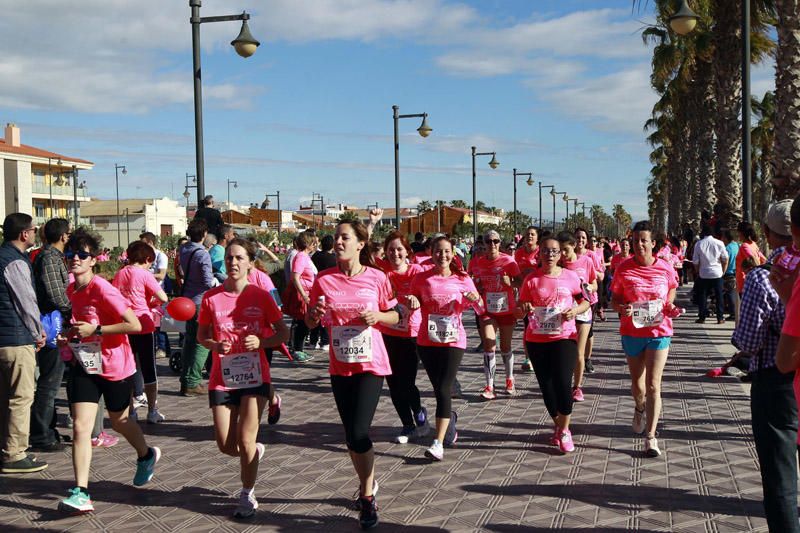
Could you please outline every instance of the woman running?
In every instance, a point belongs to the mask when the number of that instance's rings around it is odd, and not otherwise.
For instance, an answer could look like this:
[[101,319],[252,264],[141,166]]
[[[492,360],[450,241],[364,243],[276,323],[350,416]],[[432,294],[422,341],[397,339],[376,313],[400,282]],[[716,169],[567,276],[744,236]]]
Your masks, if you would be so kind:
[[472,280],[453,263],[453,243],[445,236],[434,238],[432,245],[434,268],[417,275],[412,279],[410,305],[421,308],[421,329],[424,333],[418,337],[417,349],[433,387],[437,401],[436,414],[436,435],[431,446],[424,454],[435,461],[442,461],[444,444],[451,445],[457,441],[456,418],[451,401],[453,384],[466,347],[466,335],[461,318],[462,312],[469,306],[477,306],[476,311],[480,311],[480,297]]
[[673,332],[671,317],[676,316],[681,312],[674,305],[677,283],[676,271],[668,262],[653,256],[654,243],[651,224],[647,221],[641,221],[634,225],[632,238],[634,257],[617,266],[612,284],[612,307],[620,314],[620,331],[632,382],[631,390],[635,405],[632,427],[635,434],[645,433],[645,454],[650,457],[656,457],[661,454],[655,434],[659,415],[661,411],[661,381]]
[[[539,229],[534,226],[528,226],[522,240],[522,245],[514,252],[514,257],[521,271],[521,278],[524,279],[537,268],[539,261]],[[529,372],[533,371],[533,367],[527,354],[523,360],[521,367],[523,371]],[[525,326],[527,327],[528,316],[525,314]]]
[[518,316],[525,314],[529,319],[525,334],[525,342],[547,410],[554,422],[554,432],[550,440],[551,444],[558,445],[563,454],[571,452],[575,449],[569,425],[573,402],[571,384],[574,370],[578,360],[577,331],[574,317],[590,308],[589,301],[584,298],[581,280],[576,273],[558,265],[561,250],[559,242],[555,237],[549,236],[542,240],[540,251],[542,266],[524,280],[519,297]]
[[334,397],[344,428],[347,446],[355,470],[359,479],[359,491],[357,503],[360,509],[359,523],[363,529],[373,528],[378,522],[377,506],[375,496],[377,485],[374,480],[374,452],[369,430],[379,399],[384,377],[392,373],[382,336],[374,326],[380,324],[388,326],[396,324],[400,319],[390,282],[383,272],[371,266],[371,258],[367,246],[369,237],[367,229],[361,222],[340,222],[336,227],[335,240],[337,267],[322,271],[311,288],[310,299],[314,304],[306,314],[306,323],[310,329],[320,324],[328,328],[331,341],[329,349],[331,384]]
[[484,370],[486,385],[480,396],[486,400],[495,400],[494,381],[496,366],[496,336],[500,334],[500,346],[506,373],[506,392],[510,395],[515,394],[513,370],[514,357],[512,349],[512,339],[516,320],[514,315],[515,307],[514,289],[520,285],[520,268],[511,256],[500,252],[501,239],[498,232],[491,230],[484,234],[484,242],[487,248],[485,255],[473,259],[469,264],[469,270],[485,303],[485,312],[479,319],[484,351]]
[[92,272],[101,249],[98,239],[84,230],[75,230],[66,244],[65,257],[74,280],[67,288],[67,296],[72,305],[71,327],[57,339],[64,359],[69,359],[70,369],[67,390],[73,422],[73,448],[72,459],[76,485],[59,505],[59,509],[68,513],[83,513],[95,511],[88,490],[92,448],[91,436],[100,398],[104,398],[113,429],[123,436],[136,451],[137,459],[133,485],[138,487],[147,484],[153,477],[155,464],[159,461],[161,453],[158,447],[149,447],[139,425],[129,417],[132,388],[131,377],[137,369],[127,335],[139,333],[142,327],[127,299],[110,283]]
[[[590,374],[595,372],[591,359],[593,350],[594,321],[600,317],[599,306],[599,290],[605,275],[604,260],[601,252],[596,245],[596,238],[583,228],[576,228],[575,233],[576,244],[575,252],[578,257],[587,256],[592,260],[595,270],[595,284],[586,286],[591,307],[588,316],[590,327],[584,350],[581,356],[583,359],[582,372]],[[583,373],[577,383],[583,383]],[[579,392],[578,397],[582,397],[582,391]]]
[[[139,333],[128,335],[128,340],[136,360],[137,366],[142,375],[148,410],[147,419],[148,423],[159,423],[165,420],[165,416],[158,410],[158,383],[156,369],[155,338],[155,325],[152,307],[168,302],[167,296],[149,269],[155,260],[155,250],[144,241],[134,241],[127,248],[128,265],[123,267],[115,276],[112,283],[129,302],[142,327]],[[136,411],[132,406],[129,413],[130,418],[137,420]]]
[[[576,252],[576,237],[570,232],[562,232],[557,236],[561,250],[561,266],[575,272],[581,280],[582,285],[591,305],[591,295],[596,293],[597,284],[596,275],[596,266],[594,260],[585,251],[579,257]],[[592,328],[592,316],[591,307],[576,316],[577,331],[578,335],[577,340],[578,357],[574,373],[574,385],[572,391],[574,401],[581,402],[585,399],[582,386],[588,342],[593,333]],[[586,233],[581,232],[585,247]]]
[[212,365],[208,385],[209,403],[212,413],[216,442],[220,452],[233,457],[239,457],[242,487],[233,517],[241,519],[252,517],[259,505],[253,492],[259,465],[265,450],[264,445],[256,442],[261,417],[269,396],[270,371],[264,350],[276,347],[288,339],[288,330],[272,297],[265,291],[248,282],[248,276],[256,256],[255,246],[245,239],[235,238],[226,246],[224,258],[227,276],[223,284],[207,291],[203,296],[198,317],[197,341],[212,353]]
[[[293,284],[294,288],[303,302],[302,315],[310,305],[309,292],[314,282],[317,272],[315,267],[309,256],[309,252],[313,253],[316,237],[307,231],[299,233],[295,240],[295,247],[297,251],[291,262],[291,274],[289,282]],[[306,337],[309,331],[303,319],[295,318],[293,322],[293,336],[292,340],[293,358],[297,363],[303,363],[313,360],[312,356],[303,351]]]
[[413,306],[409,298],[412,278],[424,270],[422,266],[408,263],[408,258],[412,254],[410,246],[401,232],[393,232],[387,236],[382,246],[386,251],[386,263],[389,267],[384,270],[391,284],[403,318],[397,324],[390,326],[378,325],[387,351],[392,372],[387,378],[392,402],[399,416],[403,426],[395,441],[401,444],[407,443],[409,439],[422,437],[428,434],[427,410],[421,405],[420,393],[415,383],[419,361],[416,341],[420,325],[419,305]]

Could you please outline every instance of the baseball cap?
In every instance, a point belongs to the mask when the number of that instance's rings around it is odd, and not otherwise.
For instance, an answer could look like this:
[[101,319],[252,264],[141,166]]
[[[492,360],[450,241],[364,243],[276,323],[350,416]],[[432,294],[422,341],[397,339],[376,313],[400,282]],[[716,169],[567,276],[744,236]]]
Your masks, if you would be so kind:
[[769,227],[770,231],[785,237],[791,236],[791,213],[792,199],[786,199],[772,203],[769,207],[766,215],[765,224]]

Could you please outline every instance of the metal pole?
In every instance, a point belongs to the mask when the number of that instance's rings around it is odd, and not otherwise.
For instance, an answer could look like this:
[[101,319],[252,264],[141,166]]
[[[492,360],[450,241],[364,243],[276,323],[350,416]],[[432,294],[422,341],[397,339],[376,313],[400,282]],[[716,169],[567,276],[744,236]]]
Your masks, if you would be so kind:
[[277,197],[278,219],[278,237],[280,238],[282,226],[282,214],[280,206],[280,191],[278,190],[276,195]]
[[77,188],[78,174],[77,169],[75,165],[72,166],[73,172],[73,190],[74,196],[73,211],[75,222],[74,228],[77,228],[79,224],[79,220],[77,194]]
[[[556,201],[555,194],[552,195],[553,199],[553,232],[555,235],[556,229]],[[552,193],[556,190],[553,188]]]
[[441,234],[441,202],[440,200],[436,200],[437,204],[437,232]]
[[514,239],[516,238],[517,232],[517,184],[516,180],[517,176],[517,170],[515,167],[513,170],[513,215],[514,219],[513,221],[514,235]]
[[471,149],[472,157],[472,204],[473,226],[473,247],[477,241],[477,220],[476,197],[476,165],[475,161],[476,155],[476,147],[472,145]]
[[51,159],[52,158],[48,157],[48,168],[49,190],[50,212],[50,218],[54,218],[53,215],[53,203],[52,180],[53,182],[52,176],[51,163]]
[[115,174],[116,196],[116,216],[118,239],[118,246],[121,246],[121,238],[120,215],[119,187],[118,180],[118,173],[119,167],[115,162]]
[[542,209],[542,184],[540,180],[539,185],[539,226],[541,232],[543,230]]
[[395,181],[395,193],[396,225],[396,229],[400,230],[400,192],[399,169],[399,117],[398,112],[399,108],[396,104],[392,106],[393,112],[394,140],[394,159]]
[[204,193],[204,164],[203,141],[202,106],[202,91],[201,68],[200,45],[200,14],[201,0],[189,0],[191,11],[192,40],[193,62],[194,97],[195,139],[196,163],[197,193],[197,205],[200,206]]
[[750,24],[750,0],[742,0],[742,32],[743,42],[742,65],[742,183],[743,219],[748,222],[752,222],[753,218],[752,207],[751,173],[751,97],[750,62],[751,45]]

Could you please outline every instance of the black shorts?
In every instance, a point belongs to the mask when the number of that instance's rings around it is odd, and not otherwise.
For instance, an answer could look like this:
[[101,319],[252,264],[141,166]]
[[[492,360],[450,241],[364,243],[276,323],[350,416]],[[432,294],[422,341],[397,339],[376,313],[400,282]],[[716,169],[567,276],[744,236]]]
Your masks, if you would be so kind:
[[242,397],[247,396],[261,396],[267,398],[269,397],[269,384],[265,383],[256,387],[252,387],[239,389],[223,390],[209,390],[209,407],[219,406],[223,405],[240,406]]
[[132,383],[132,376],[119,381],[111,381],[94,374],[88,375],[80,365],[73,365],[70,370],[67,387],[67,394],[70,404],[79,403],[98,403],[101,396],[105,399],[106,409],[110,412],[122,412],[129,406],[133,388]]

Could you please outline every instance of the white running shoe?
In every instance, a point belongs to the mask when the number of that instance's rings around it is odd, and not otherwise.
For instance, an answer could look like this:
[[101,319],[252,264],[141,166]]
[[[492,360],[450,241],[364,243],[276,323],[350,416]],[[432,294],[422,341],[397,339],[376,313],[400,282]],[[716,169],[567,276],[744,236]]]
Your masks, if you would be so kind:
[[253,517],[258,507],[258,503],[253,493],[247,494],[243,491],[240,492],[239,501],[233,516],[238,519],[247,519]]
[[645,431],[646,423],[646,413],[644,409],[640,410],[635,407],[632,424],[632,429],[635,434],[641,434]]
[[441,461],[443,458],[443,445],[437,440],[435,438],[432,444],[425,452],[425,456],[435,461]]
[[658,457],[662,454],[658,446],[658,440],[654,437],[645,437],[645,455],[648,457]]
[[148,402],[146,397],[143,393],[141,395],[133,397],[133,401],[132,410],[139,409],[137,408],[148,406]]
[[167,419],[163,414],[161,414],[157,407],[156,409],[149,410],[147,417],[147,422],[153,424],[157,424],[162,422]]

